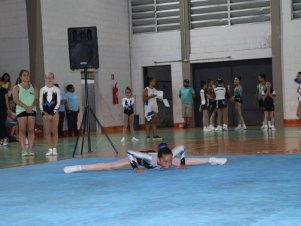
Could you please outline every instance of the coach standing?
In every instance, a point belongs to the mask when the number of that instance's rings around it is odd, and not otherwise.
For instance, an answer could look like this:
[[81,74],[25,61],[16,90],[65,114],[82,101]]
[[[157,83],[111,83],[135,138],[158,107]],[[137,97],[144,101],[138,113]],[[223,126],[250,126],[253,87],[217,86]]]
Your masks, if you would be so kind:
[[182,116],[184,119],[184,124],[183,128],[188,128],[190,124],[192,116],[193,102],[194,97],[195,99],[195,92],[193,88],[189,86],[189,80],[187,79],[185,79],[183,83],[183,87],[179,90],[179,96],[181,100],[182,106]]

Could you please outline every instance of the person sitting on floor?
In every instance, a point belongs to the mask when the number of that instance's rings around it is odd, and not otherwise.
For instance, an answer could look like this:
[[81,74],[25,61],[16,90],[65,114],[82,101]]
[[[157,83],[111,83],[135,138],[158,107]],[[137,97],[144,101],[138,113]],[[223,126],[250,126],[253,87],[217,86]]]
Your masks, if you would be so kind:
[[[132,167],[135,173],[144,172],[144,170],[138,168],[141,166],[147,169],[161,168],[166,169],[170,168],[173,165],[179,168],[186,168],[186,166],[198,165],[203,164],[209,163],[213,165],[222,165],[226,163],[227,159],[225,158],[217,158],[213,157],[209,158],[185,158],[185,150],[184,146],[178,146],[171,150],[166,143],[161,143],[158,147],[158,153],[153,150],[145,151],[136,151],[128,150],[127,153],[128,157],[118,161],[106,163],[100,163],[85,165],[79,165],[63,167],[66,174],[81,171],[99,171],[116,170],[124,168]],[[174,157],[180,155],[180,159]]]
[[15,103],[13,101],[12,96],[8,97],[9,107],[10,111],[8,111],[6,123],[6,128],[8,129],[9,141],[17,141],[18,129],[18,125],[15,108]]

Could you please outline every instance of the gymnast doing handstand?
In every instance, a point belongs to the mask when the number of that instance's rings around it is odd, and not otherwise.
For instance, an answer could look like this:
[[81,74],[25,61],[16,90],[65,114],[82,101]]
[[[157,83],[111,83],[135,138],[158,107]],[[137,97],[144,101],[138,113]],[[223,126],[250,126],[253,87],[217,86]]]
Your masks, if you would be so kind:
[[[204,164],[208,163],[214,165],[222,165],[226,163],[227,159],[225,158],[217,158],[213,157],[207,158],[185,158],[185,151],[184,146],[178,146],[171,150],[166,143],[161,143],[158,147],[158,153],[153,150],[143,151],[136,151],[128,150],[127,153],[128,157],[118,161],[106,163],[100,163],[85,165],[77,165],[64,167],[64,171],[66,174],[81,171],[96,171],[115,170],[125,168],[127,168],[131,166],[135,173],[144,172],[144,170],[138,168],[141,166],[147,169],[161,168],[166,169],[170,168],[173,165],[179,168],[184,168],[187,166],[197,165]],[[179,155],[181,158],[174,158]]]

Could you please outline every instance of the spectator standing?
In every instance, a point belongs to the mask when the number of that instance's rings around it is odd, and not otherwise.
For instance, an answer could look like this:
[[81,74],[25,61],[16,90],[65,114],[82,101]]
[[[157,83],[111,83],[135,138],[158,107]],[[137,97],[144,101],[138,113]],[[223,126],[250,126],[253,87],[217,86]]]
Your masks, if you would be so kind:
[[243,95],[243,89],[241,85],[241,76],[236,76],[234,79],[234,86],[235,86],[234,90],[234,94],[232,98],[232,100],[235,104],[235,109],[238,122],[238,126],[234,129],[238,130],[242,130],[240,129],[246,130],[247,128],[245,124],[244,118],[242,114]]
[[124,142],[125,140],[126,131],[129,124],[132,137],[132,142],[136,142],[140,140],[136,138],[134,132],[134,99],[132,96],[132,91],[130,87],[126,87],[125,92],[126,98],[125,96],[122,100],[122,104],[124,116],[123,133],[123,138],[122,136],[121,142]]
[[200,98],[201,102],[200,107],[200,111],[202,112],[202,116],[203,130],[205,132],[210,131],[209,124],[209,101],[207,89],[206,84],[206,82],[202,81],[201,80],[200,87],[201,85],[200,94]]
[[156,82],[156,80],[152,78],[149,78],[148,86],[144,89],[143,96],[143,98],[145,109],[146,126],[145,124],[146,131],[147,141],[151,141],[150,133],[150,129],[152,129],[153,135],[153,140],[157,140],[159,141],[163,139],[157,135],[157,124],[159,109],[158,111],[157,97]]
[[4,88],[9,92],[10,92],[11,86],[10,75],[8,73],[4,73],[1,78],[0,85],[0,86]]
[[298,96],[298,103],[297,112],[296,114],[299,119],[301,119],[301,72],[299,72],[298,71],[297,76],[294,81],[298,84],[297,90]]
[[45,156],[57,156],[58,130],[58,124],[59,118],[58,111],[60,104],[60,91],[58,87],[54,86],[54,74],[50,71],[45,77],[45,86],[40,89],[40,93],[39,100],[40,109],[43,119],[44,135],[48,144],[48,151]]
[[184,120],[184,124],[183,128],[188,128],[190,125],[192,116],[193,104],[193,100],[195,97],[195,92],[193,88],[189,86],[189,80],[187,79],[185,79],[183,83],[183,87],[179,90],[179,98],[181,99],[182,107],[182,116]]
[[263,101],[263,97],[262,93],[263,93],[266,87],[266,75],[263,73],[262,73],[258,75],[258,82],[259,82],[256,89],[256,95],[260,111],[261,111],[262,117],[262,127],[260,128],[264,129],[264,124],[265,126],[264,119],[264,112]]
[[211,79],[208,79],[207,84],[207,93],[209,104],[209,128],[212,132],[215,128],[215,121],[217,112],[216,105],[216,101],[215,97],[214,88],[217,86],[213,83],[215,82]]
[[8,92],[6,88],[2,87],[0,87],[0,146],[4,146],[8,145],[8,140],[9,142],[8,135],[6,125],[6,123],[7,117],[10,111],[8,100]]
[[[58,132],[58,136],[61,137],[65,136],[64,135],[64,126],[65,112],[66,110],[65,109],[66,101],[64,93],[60,92],[60,98],[61,102],[60,100],[59,113],[58,111],[59,115]],[[60,88],[59,85],[60,84],[53,84],[57,87]]]
[[229,95],[226,87],[225,86],[223,79],[219,78],[218,77],[217,83],[217,87],[214,88],[215,95],[216,97],[216,101],[217,115],[218,115],[216,131],[228,130],[228,111],[227,100],[229,97]]
[[[266,82],[264,91],[262,91],[263,100],[264,116],[264,130],[267,131],[268,129],[273,130],[275,130],[274,122],[275,124],[274,115],[274,100],[276,96],[276,93],[272,86],[270,82]],[[269,119],[271,123],[267,123]]]
[[9,109],[6,122],[6,128],[8,128],[9,132],[9,141],[17,141],[17,137],[19,132],[18,128],[18,124],[16,114],[15,104],[12,97],[10,95],[8,98],[9,105]]
[[[34,155],[33,149],[34,139],[34,132],[36,113],[36,107],[38,103],[39,96],[38,91],[30,82],[30,74],[28,70],[22,69],[19,74],[20,83],[14,86],[13,91],[13,99],[16,105],[16,114],[18,119],[19,131],[19,142],[22,153],[23,156]],[[26,130],[28,135],[28,150],[26,150],[25,145],[25,138]]]
[[73,85],[71,84],[70,84],[66,86],[66,91],[65,95],[66,103],[65,107],[66,107],[67,118],[68,126],[68,135],[71,136],[72,136],[74,132],[75,137],[79,135],[78,127],[77,126],[79,110],[78,97],[76,93],[75,94],[75,89]]

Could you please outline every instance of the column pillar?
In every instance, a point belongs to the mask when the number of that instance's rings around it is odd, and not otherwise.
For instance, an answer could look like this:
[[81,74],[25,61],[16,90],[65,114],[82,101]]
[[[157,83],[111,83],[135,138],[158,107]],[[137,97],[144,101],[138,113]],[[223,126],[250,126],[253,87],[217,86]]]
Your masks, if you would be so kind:
[[272,56],[272,68],[273,86],[276,92],[277,96],[275,100],[275,118],[276,126],[283,127],[284,123],[283,99],[282,80],[282,51],[281,44],[282,40],[281,27],[281,0],[271,0],[271,28]]

